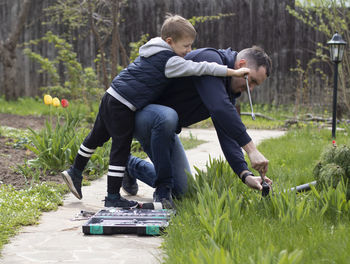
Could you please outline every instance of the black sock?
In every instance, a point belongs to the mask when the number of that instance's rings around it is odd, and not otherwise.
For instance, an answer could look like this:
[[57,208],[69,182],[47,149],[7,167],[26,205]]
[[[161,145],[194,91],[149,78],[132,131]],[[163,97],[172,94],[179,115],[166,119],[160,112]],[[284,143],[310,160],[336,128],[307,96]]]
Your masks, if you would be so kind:
[[119,177],[107,176],[107,193],[110,194],[119,194],[122,183],[123,177]]

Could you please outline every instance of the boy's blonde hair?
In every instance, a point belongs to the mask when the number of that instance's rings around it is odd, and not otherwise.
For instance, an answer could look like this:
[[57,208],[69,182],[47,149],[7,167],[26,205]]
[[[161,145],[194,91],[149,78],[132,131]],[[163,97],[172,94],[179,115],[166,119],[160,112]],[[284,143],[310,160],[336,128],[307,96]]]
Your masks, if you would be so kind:
[[162,26],[161,31],[161,37],[164,41],[165,40],[169,37],[171,37],[175,42],[185,37],[192,37],[194,40],[196,36],[196,31],[193,26],[189,21],[182,17],[178,15],[173,15],[168,13],[165,18],[166,18]]

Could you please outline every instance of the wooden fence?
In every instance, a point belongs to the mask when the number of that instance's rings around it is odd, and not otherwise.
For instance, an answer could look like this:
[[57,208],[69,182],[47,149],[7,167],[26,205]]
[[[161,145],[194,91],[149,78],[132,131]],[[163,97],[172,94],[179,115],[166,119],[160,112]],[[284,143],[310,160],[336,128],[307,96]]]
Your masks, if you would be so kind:
[[[256,89],[252,95],[254,102],[282,104],[294,104],[297,92],[303,92],[303,98],[312,104],[324,103],[324,99],[329,91],[325,84],[316,78],[310,87],[303,91],[296,89],[301,86],[297,74],[290,71],[290,69],[297,66],[297,60],[301,60],[303,66],[312,57],[316,41],[326,42],[323,36],[299,22],[286,12],[286,5],[294,6],[294,0],[139,0],[129,0],[127,6],[122,9],[121,40],[129,51],[128,43],[139,40],[141,35],[147,33],[152,37],[157,36],[166,12],[176,13],[188,18],[195,16],[215,15],[219,13],[234,13],[232,16],[197,24],[198,37],[194,44],[195,47],[231,48],[238,50],[255,45],[263,47],[271,57],[273,61],[273,69],[272,76],[260,87]],[[23,55],[21,48],[17,50],[18,60],[18,71],[17,88],[22,96],[31,96],[40,94],[39,87],[47,84],[46,75],[38,73],[39,66]],[[48,0],[35,1],[29,15],[26,28],[22,35],[21,42],[42,37],[49,29],[59,34],[65,32],[63,26],[49,27],[43,25],[44,18],[43,9],[53,2]],[[0,0],[0,40],[5,39],[11,27],[14,23],[22,0]],[[96,54],[96,46],[92,35],[80,36],[77,31],[76,39],[73,44],[80,60],[84,66],[94,66],[94,61]],[[53,57],[55,52],[47,45],[38,46],[37,51],[46,56]],[[0,94],[2,94],[2,70],[0,64]],[[327,71],[329,66],[324,65]]]

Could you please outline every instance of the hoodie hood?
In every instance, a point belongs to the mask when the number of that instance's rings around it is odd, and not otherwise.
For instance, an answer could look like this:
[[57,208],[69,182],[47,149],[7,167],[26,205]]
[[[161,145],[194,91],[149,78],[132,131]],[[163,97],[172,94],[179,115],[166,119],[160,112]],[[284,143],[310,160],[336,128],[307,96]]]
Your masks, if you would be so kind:
[[174,52],[170,45],[165,42],[161,37],[155,37],[157,38],[153,38],[147,42],[147,43],[140,47],[139,51],[139,55],[142,57],[149,57],[153,55],[162,51],[166,50]]
[[221,56],[223,60],[223,63],[229,67],[229,68],[233,69],[234,67],[235,59],[236,61],[237,52],[232,50],[233,49],[229,48],[227,49],[219,49],[218,51]]

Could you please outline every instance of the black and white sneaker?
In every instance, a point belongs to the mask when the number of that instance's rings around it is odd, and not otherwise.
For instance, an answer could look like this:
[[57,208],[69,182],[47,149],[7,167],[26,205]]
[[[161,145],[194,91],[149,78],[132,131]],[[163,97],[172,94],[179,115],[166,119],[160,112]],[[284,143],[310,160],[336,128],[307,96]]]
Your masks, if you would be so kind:
[[138,202],[132,200],[128,200],[124,198],[119,195],[119,198],[113,199],[111,199],[107,197],[106,196],[104,202],[105,200],[104,206],[107,207],[111,207],[128,208],[135,208],[138,206]]
[[74,170],[72,167],[71,168],[62,172],[61,171],[61,175],[69,189],[78,199],[82,199],[81,184],[82,186],[82,177],[80,176],[75,175]]
[[125,192],[129,195],[133,196],[137,194],[138,190],[138,185],[135,179],[131,176],[130,175],[126,169],[125,172],[122,183],[122,187]]

